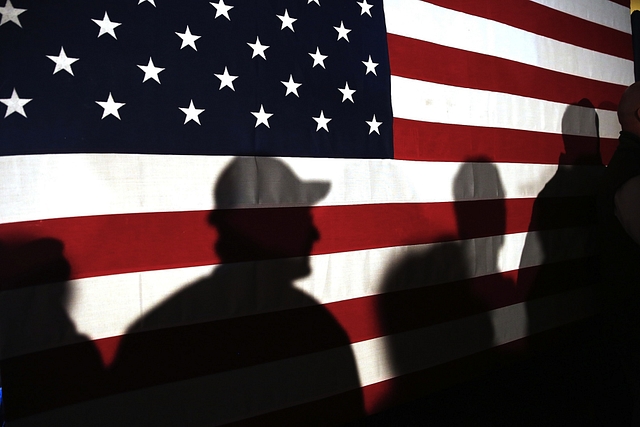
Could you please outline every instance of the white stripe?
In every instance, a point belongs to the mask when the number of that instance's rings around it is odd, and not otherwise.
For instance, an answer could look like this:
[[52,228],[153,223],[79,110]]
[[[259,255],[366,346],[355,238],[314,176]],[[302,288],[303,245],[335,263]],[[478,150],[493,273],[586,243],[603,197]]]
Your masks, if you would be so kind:
[[[348,347],[339,348],[250,367],[115,395],[109,397],[62,408],[13,422],[11,426],[24,427],[44,425],[93,425],[98,419],[106,425],[143,424],[152,417],[159,418],[161,423],[184,415],[174,408],[189,408],[188,414],[195,415],[207,425],[216,425],[239,420],[319,399],[345,391],[344,377],[353,378],[353,373],[339,371],[349,369]],[[593,315],[597,310],[591,289],[586,288],[537,300],[528,306],[522,303],[494,310],[481,314],[407,332],[373,339],[352,344],[350,348],[354,354],[361,385],[366,386],[436,366],[489,349],[496,345],[508,343],[527,336],[525,328],[512,326],[522,321],[523,313],[533,308],[544,312],[547,323],[534,332],[561,326]],[[494,341],[480,339],[475,335],[480,329],[486,329],[495,336]],[[406,355],[401,366],[393,366],[392,354]],[[332,381],[318,381],[318,375],[326,375]],[[194,390],[198,390],[203,395],[194,396]],[[321,382],[324,389],[317,390]]]
[[[295,282],[295,287],[323,304],[379,294],[390,291],[429,285],[513,270],[585,255],[585,241],[587,234],[582,227],[541,232],[508,234],[503,237],[490,237],[450,243],[439,243],[396,247],[310,256],[311,275]],[[57,284],[0,292],[0,306],[3,316],[18,324],[7,328],[22,338],[19,347],[2,345],[1,353],[4,358],[70,343],[55,341],[74,333],[62,333],[44,337],[35,336],[33,323],[15,321],[25,316],[23,307],[32,307],[28,315],[38,321],[47,318],[51,313],[37,314],[34,307],[47,311],[58,309],[55,305],[62,295],[68,295],[67,310],[78,331],[93,339],[122,335],[130,325],[161,303],[198,280],[210,276],[214,266],[197,267],[113,275],[74,280],[65,285]],[[278,296],[264,294],[260,302],[260,308],[241,309],[243,302],[229,302],[226,313],[207,311],[204,316],[194,310],[182,314],[180,319],[168,319],[166,324],[156,324],[147,328],[160,328],[224,318],[228,318],[298,307],[300,302],[290,302],[284,307]],[[388,284],[389,275],[404,268],[411,269],[411,259],[417,259],[434,271],[425,271],[420,283]],[[456,260],[447,259],[448,266],[434,267],[430,257],[454,246],[467,258]],[[541,249],[533,246],[545,237],[555,242],[562,241],[567,242],[562,255],[543,254]],[[271,271],[279,265],[279,260],[260,261],[255,271]],[[522,250],[528,235],[532,246],[528,247],[526,259],[521,259]],[[492,254],[483,258],[483,262],[477,264],[475,254]],[[244,298],[245,294],[238,290],[236,298]],[[446,270],[453,264],[455,271]]]
[[[392,106],[395,117],[419,121],[474,126],[524,130],[557,134],[574,134],[592,136],[596,133],[595,125],[587,126],[585,122],[580,130],[568,125],[567,119],[563,129],[563,119],[566,114],[574,114],[581,111],[583,116],[593,113],[593,109],[526,97],[504,93],[458,87],[393,76],[391,76]],[[606,138],[617,138],[620,130],[620,126],[615,112],[604,110],[596,110],[600,121],[600,136]]]
[[[200,210],[213,209],[213,188],[221,171],[230,161],[231,157],[109,154],[59,154],[0,157],[0,199],[3,205],[0,215],[0,223],[92,215]],[[303,180],[320,180],[332,184],[328,194],[318,205],[344,205],[382,203],[445,202],[462,199],[454,197],[454,186],[459,185],[455,177],[463,163],[451,162],[420,162],[395,160],[284,158],[284,162]],[[506,198],[534,198],[558,169],[557,165],[498,163],[496,167],[499,173]],[[590,183],[585,183],[584,188],[567,190],[566,195],[589,194],[592,190]],[[260,202],[248,202],[244,207],[263,207],[271,204]],[[593,169],[588,166],[574,166],[586,173]],[[294,203],[272,203],[271,205],[286,206]],[[300,204],[307,204],[303,199]]]
[[441,45],[497,57],[563,73],[626,86],[634,82],[633,61],[575,46],[490,20],[436,6],[420,0],[386,0],[384,4],[385,17],[388,32],[394,34],[430,42]]
[[578,1],[572,0],[529,0],[534,2],[565,13],[576,17],[631,34],[630,13],[629,8],[618,4],[609,0],[582,0]]

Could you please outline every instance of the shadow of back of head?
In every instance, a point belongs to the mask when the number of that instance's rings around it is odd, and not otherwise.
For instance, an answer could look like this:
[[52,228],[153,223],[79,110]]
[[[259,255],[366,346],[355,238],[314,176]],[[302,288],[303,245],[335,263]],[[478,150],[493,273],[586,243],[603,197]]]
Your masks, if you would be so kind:
[[57,407],[69,403],[70,396],[92,396],[103,384],[103,368],[99,354],[93,344],[86,336],[79,334],[67,313],[70,297],[67,282],[71,269],[63,254],[64,248],[62,241],[51,238],[30,239],[21,238],[0,243],[0,331],[2,360],[1,365],[6,417],[11,420]]
[[329,192],[329,182],[303,182],[280,160],[268,158],[234,158],[220,176],[214,188],[215,208],[209,215],[209,222],[220,233],[214,248],[224,264],[216,267],[211,275],[187,286],[147,313],[128,330],[111,370],[114,390],[126,396],[119,414],[127,423],[142,417],[144,421],[213,423],[238,419],[342,393],[342,397],[333,401],[332,410],[318,418],[318,414],[298,413],[298,423],[322,423],[333,417],[356,418],[364,414],[358,375],[348,336],[331,314],[311,296],[295,288],[293,281],[311,274],[309,258],[313,244],[320,237],[309,208]]

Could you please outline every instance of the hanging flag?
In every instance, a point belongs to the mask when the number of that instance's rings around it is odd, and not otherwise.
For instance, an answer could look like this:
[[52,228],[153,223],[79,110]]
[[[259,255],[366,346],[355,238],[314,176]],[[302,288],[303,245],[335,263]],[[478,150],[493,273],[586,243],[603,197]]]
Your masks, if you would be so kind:
[[213,424],[340,424],[456,382],[463,372],[478,372],[516,344],[591,316],[596,311],[588,269],[592,254],[588,241],[594,184],[617,145],[616,102],[634,77],[629,8],[613,2],[593,0],[582,6],[570,1],[344,0],[203,1],[143,0],[136,2],[7,0],[0,8],[0,255],[1,370],[7,420],[18,426],[64,423],[108,425],[162,422]]

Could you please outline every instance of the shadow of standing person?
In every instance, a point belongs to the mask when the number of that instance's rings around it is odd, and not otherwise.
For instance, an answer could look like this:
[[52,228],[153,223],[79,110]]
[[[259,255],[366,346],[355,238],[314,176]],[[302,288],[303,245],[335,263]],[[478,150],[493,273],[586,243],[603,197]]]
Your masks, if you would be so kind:
[[629,419],[626,425],[640,426],[640,242],[638,231],[638,220],[640,169],[640,83],[636,82],[627,88],[622,96],[618,105],[617,116],[622,129],[618,139],[618,145],[606,170],[599,196],[600,244],[600,265],[602,281],[603,316],[607,340],[606,345],[612,349],[610,363],[619,363],[624,374],[624,381],[629,388],[630,404],[626,412]]
[[[258,418],[260,424],[276,422],[280,425],[324,425],[364,416],[364,410],[357,369],[347,334],[329,312],[312,297],[294,287],[294,281],[311,274],[309,257],[313,244],[320,236],[313,222],[310,206],[326,196],[331,185],[325,182],[303,182],[280,160],[269,158],[235,158],[220,175],[214,190],[216,209],[209,213],[209,222],[220,233],[215,248],[222,263],[211,275],[187,286],[153,309],[128,329],[111,369],[115,392],[126,392],[125,407],[119,408],[118,421],[131,425],[213,425],[261,415],[277,409],[285,410],[283,419]],[[331,409],[322,414],[317,411],[291,408],[322,398],[331,399]],[[245,208],[262,204],[262,209]]]
[[[549,419],[568,424],[593,425],[624,425],[624,420],[617,416],[625,410],[613,396],[620,370],[611,363],[609,351],[602,343],[601,321],[598,316],[584,318],[585,314],[595,315],[593,307],[600,301],[597,297],[599,274],[595,257],[597,250],[597,190],[605,170],[601,157],[598,115],[592,103],[586,98],[567,107],[562,119],[562,135],[565,151],[559,155],[557,171],[538,195],[534,203],[527,236],[521,257],[518,284],[519,289],[526,294],[526,304],[529,329],[528,334],[529,354],[533,356],[530,366],[529,390],[536,395],[537,407],[546,411]],[[560,327],[554,331],[557,321],[548,312],[549,304],[544,304],[545,299],[564,294],[572,295],[562,307],[561,313],[577,313],[578,321]]]
[[546,184],[535,200],[520,263],[519,289],[527,291],[527,311],[530,335],[547,330],[550,326],[547,313],[536,309],[535,299],[594,284],[597,271],[591,258],[595,249],[595,227],[597,220],[596,191],[605,168],[601,160],[597,113],[590,101],[584,99],[567,107],[562,120],[562,136],[565,150],[558,158],[558,170]]
[[[53,238],[42,238],[0,242],[0,347],[2,355],[3,394],[7,421],[12,425],[12,421],[64,406],[80,400],[87,399],[102,392],[104,368],[100,354],[88,337],[78,333],[67,313],[68,302],[70,298],[67,280],[70,276],[70,266],[63,254],[63,243]],[[46,425],[59,425],[49,418]],[[39,425],[26,423],[22,425]]]
[[[411,374],[423,372],[438,365],[492,348],[497,340],[488,310],[501,306],[503,298],[513,292],[514,283],[499,272],[498,257],[504,239],[506,216],[503,187],[497,168],[485,158],[472,158],[462,165],[454,180],[453,191],[457,233],[438,236],[435,244],[407,247],[405,256],[390,268],[385,277],[380,298],[379,311],[381,326],[388,339],[388,361],[396,377],[389,395],[389,404],[417,398],[468,379],[465,374],[449,371],[431,376],[418,374],[413,381]],[[486,390],[458,389],[449,399],[443,394],[434,395],[403,407],[401,412],[392,412],[394,421],[385,422],[383,414],[370,425],[474,425],[489,411],[476,409],[488,403]],[[449,328],[444,324],[460,326],[428,342],[411,339],[413,329],[428,327]]]

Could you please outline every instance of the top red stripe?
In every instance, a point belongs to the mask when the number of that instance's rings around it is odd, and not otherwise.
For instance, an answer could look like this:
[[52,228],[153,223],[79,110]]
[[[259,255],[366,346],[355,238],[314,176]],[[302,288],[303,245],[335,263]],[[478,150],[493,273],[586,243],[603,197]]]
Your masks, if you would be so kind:
[[[578,46],[626,59],[633,60],[631,35],[563,13],[527,0],[485,0],[481,1],[473,0],[427,0],[430,3],[454,10],[489,19],[509,25],[544,36]],[[622,0],[622,5],[628,6],[628,1]]]
[[630,7],[630,0],[608,0],[610,1],[621,5],[626,7]]
[[392,75],[455,86],[500,92],[569,104],[577,103],[583,99],[588,99],[594,107],[615,111],[619,100],[626,87],[619,85],[578,77],[508,60],[466,51],[395,35],[388,34],[389,55]]

